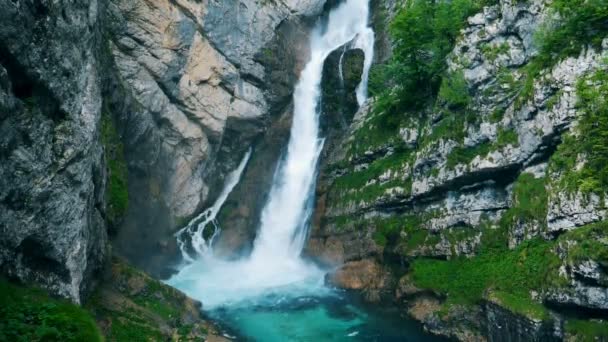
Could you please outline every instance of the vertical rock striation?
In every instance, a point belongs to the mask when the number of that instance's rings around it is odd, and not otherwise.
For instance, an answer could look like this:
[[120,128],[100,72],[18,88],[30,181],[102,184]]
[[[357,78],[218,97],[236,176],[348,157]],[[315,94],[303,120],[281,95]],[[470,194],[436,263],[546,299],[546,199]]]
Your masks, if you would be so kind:
[[3,272],[22,281],[39,283],[56,294],[78,302],[91,287],[94,273],[101,267],[106,249],[106,233],[104,219],[105,170],[102,147],[99,140],[99,123],[101,111],[101,73],[97,58],[101,41],[101,32],[99,28],[101,6],[96,0],[61,2],[39,1],[0,1],[0,266]]

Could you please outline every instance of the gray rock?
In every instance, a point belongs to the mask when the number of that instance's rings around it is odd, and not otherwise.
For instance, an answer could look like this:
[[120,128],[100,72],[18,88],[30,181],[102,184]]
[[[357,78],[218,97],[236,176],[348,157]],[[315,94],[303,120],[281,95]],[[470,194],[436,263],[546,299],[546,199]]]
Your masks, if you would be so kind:
[[0,267],[2,272],[25,282],[35,282],[50,290],[53,294],[68,298],[77,303],[90,291],[94,280],[93,275],[100,270],[106,251],[106,230],[104,220],[105,165],[98,131],[101,113],[101,80],[96,43],[100,40],[98,2],[94,1],[48,2],[24,2],[0,1],[0,222]]

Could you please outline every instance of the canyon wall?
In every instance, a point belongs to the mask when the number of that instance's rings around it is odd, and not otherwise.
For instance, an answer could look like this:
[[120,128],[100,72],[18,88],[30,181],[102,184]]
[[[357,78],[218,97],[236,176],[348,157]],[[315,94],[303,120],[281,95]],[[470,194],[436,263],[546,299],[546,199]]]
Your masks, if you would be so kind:
[[[152,1],[6,1],[0,1],[0,128],[3,134],[0,140],[0,263],[3,273],[23,281],[40,283],[53,293],[79,302],[90,290],[109,253],[109,238],[114,251],[155,276],[164,275],[179,256],[172,234],[217,197],[226,174],[234,168],[247,149],[259,143],[263,147],[262,134],[283,116],[288,119],[292,88],[301,64],[307,57],[307,33],[313,18],[323,10],[323,1]],[[244,238],[230,245],[228,251],[234,251]],[[279,152],[276,144],[274,162]]]
[[[465,340],[550,340],[574,336],[578,320],[599,319],[607,313],[606,260],[606,187],[589,164],[595,156],[577,147],[601,133],[589,131],[603,111],[601,96],[607,72],[608,34],[597,38],[547,64],[541,33],[565,22],[548,1],[495,1],[467,18],[447,56],[439,90],[430,92],[422,105],[391,109],[390,93],[377,92],[355,115],[349,126],[339,131],[342,137],[325,152],[317,192],[317,207],[306,254],[321,264],[338,268],[327,280],[338,286],[362,291],[370,301],[398,299],[414,317],[424,322],[427,330]],[[391,67],[391,44],[377,44],[389,61],[377,60],[374,68]],[[383,2],[384,21],[392,24],[396,5]],[[407,11],[415,11],[416,1],[399,4]],[[505,280],[483,279],[495,275],[505,274]],[[376,30],[381,37],[382,24]]]

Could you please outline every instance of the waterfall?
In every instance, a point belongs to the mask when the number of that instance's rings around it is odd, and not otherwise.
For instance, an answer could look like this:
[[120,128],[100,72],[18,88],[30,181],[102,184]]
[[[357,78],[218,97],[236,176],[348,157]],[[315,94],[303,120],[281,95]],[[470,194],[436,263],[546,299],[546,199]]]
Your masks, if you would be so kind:
[[[363,65],[370,69],[372,53],[366,50],[373,50],[373,32],[367,25],[369,12],[367,0],[348,0],[330,13],[325,31],[318,25],[312,33],[310,60],[302,71],[294,93],[294,114],[287,154],[280,171],[273,183],[269,201],[263,209],[259,235],[255,242],[252,258],[263,258],[267,259],[287,257],[291,258],[298,257],[302,249],[303,237],[306,233],[305,227],[310,211],[305,209],[308,198],[312,195],[317,163],[324,141],[319,137],[319,116],[318,107],[323,64],[329,54],[340,47],[354,40],[355,46],[364,48],[366,59]],[[362,81],[358,89],[366,90],[366,75],[369,71],[365,69]],[[367,41],[372,31],[371,49]],[[362,94],[361,101],[366,100]],[[359,99],[359,90],[356,91]]]
[[325,25],[319,22],[312,32],[310,43],[310,60],[303,69],[294,91],[294,113],[287,150],[275,175],[267,203],[262,210],[258,234],[249,257],[235,261],[218,260],[212,253],[205,253],[196,261],[182,268],[168,283],[184,291],[191,296],[202,301],[207,308],[225,305],[236,305],[245,301],[284,297],[290,294],[298,295],[307,290],[317,294],[323,286],[324,271],[300,258],[308,232],[308,223],[312,210],[317,164],[324,140],[319,137],[319,106],[323,63],[331,52],[346,44],[363,49],[365,57],[362,79],[357,88],[357,99],[360,105],[366,100],[367,79],[373,56],[373,30],[368,26],[369,8],[368,0],[347,0],[330,12]]
[[[185,227],[181,229],[175,234],[183,259],[188,262],[194,262],[195,260],[190,254],[188,250],[188,239],[190,240],[190,244],[197,257],[204,255],[209,251],[213,242],[220,232],[220,228],[215,219],[229,195],[238,183],[245,168],[252,152],[250,148],[245,154],[237,168],[228,174],[225,180],[223,188],[213,205],[205,210],[189,222]],[[205,239],[205,230],[210,223],[213,228],[211,235],[208,239]]]

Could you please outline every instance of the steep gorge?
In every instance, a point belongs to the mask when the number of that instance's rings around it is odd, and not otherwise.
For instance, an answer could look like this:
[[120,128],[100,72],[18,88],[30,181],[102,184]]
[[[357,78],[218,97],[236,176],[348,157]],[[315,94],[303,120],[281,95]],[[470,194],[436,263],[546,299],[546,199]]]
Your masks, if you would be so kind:
[[[324,63],[320,125],[325,142],[321,156],[312,225],[304,256],[334,270],[325,280],[338,287],[359,291],[372,303],[394,302],[431,332],[463,340],[607,340],[608,288],[608,248],[606,156],[604,152],[608,71],[608,4],[603,0],[508,0],[475,2],[459,0],[445,2],[373,0],[371,18],[377,36],[370,88],[373,97],[358,109],[355,91],[363,66],[362,50],[336,49]],[[81,303],[97,288],[148,309],[158,296],[167,300],[171,311],[186,302],[179,323],[160,320],[165,338],[193,321],[196,334],[214,328],[202,323],[195,304],[110,258],[115,253],[157,278],[166,278],[180,260],[174,233],[215,200],[228,173],[236,168],[248,148],[254,149],[250,162],[217,218],[223,229],[214,246],[218,255],[234,259],[251,251],[276,166],[289,138],[293,107],[292,90],[307,60],[310,31],[318,17],[340,2],[315,0],[297,1],[94,0],[90,1],[0,0],[0,268],[6,276],[42,286],[53,294]],[[95,296],[93,312],[107,322],[113,303]],[[410,58],[432,76],[415,74],[402,61]],[[447,10],[453,13],[447,24],[439,21]]]
[[[605,87],[607,47],[606,13],[601,2],[582,5],[583,9],[574,9],[574,2],[501,1],[481,6],[465,1],[439,4],[411,0],[392,20],[391,33],[398,35],[393,58],[376,66],[379,88],[369,105],[361,108],[333,150],[326,151],[327,161],[322,168],[317,195],[317,212],[308,246],[309,255],[323,264],[339,267],[327,280],[339,286],[361,291],[370,301],[397,300],[430,331],[465,340],[548,340],[600,338],[606,312],[605,262],[606,238],[605,186],[600,174],[604,168],[601,127],[606,107],[600,95]],[[450,25],[456,34],[444,59],[434,62],[429,55],[442,56],[434,49],[447,47]],[[429,34],[420,42],[424,25],[436,25],[437,35]],[[436,63],[445,64],[436,76],[423,76]],[[588,20],[589,29],[575,20]],[[432,46],[434,38],[441,47]]]

